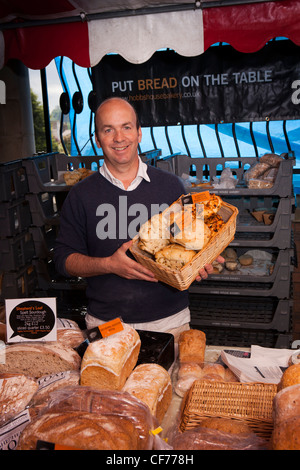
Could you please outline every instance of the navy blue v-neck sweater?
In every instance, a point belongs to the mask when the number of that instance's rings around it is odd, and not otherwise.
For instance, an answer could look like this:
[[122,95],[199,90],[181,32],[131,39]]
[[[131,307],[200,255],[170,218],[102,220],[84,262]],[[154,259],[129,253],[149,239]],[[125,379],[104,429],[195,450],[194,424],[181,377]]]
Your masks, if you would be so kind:
[[[124,243],[133,237],[138,232],[140,225],[156,213],[161,211],[184,193],[184,188],[179,178],[167,172],[148,166],[149,183],[144,179],[134,191],[125,191],[115,186],[107,180],[98,172],[78,183],[71,189],[63,205],[60,222],[60,230],[56,243],[54,254],[56,269],[62,274],[67,276],[65,269],[65,260],[72,253],[79,253],[95,257],[103,257],[110,256]],[[188,291],[180,291],[160,282],[156,283],[138,280],[128,280],[114,274],[108,274],[86,278],[87,283],[88,313],[104,321],[120,316],[126,323],[136,323],[153,321],[173,315],[188,306]]]

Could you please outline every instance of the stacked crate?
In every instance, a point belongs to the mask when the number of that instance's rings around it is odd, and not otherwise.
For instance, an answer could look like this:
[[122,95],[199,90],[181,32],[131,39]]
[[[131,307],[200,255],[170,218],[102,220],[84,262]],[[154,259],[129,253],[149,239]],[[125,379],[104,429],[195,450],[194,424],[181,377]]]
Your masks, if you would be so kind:
[[0,210],[0,301],[3,305],[5,299],[14,298],[30,297],[34,291],[36,284],[36,273],[32,261],[34,254],[34,243],[30,229],[32,222],[29,204],[26,199],[26,195],[28,191],[28,183],[26,173],[22,165],[21,160],[4,163],[0,165],[0,177],[1,181],[0,190],[0,199],[1,201]]
[[23,166],[26,171],[28,183],[28,191],[25,198],[29,205],[32,218],[32,224],[30,228],[34,242],[35,250],[32,262],[36,270],[37,280],[35,293],[38,298],[48,296],[57,298],[57,310],[59,316],[71,317],[82,325],[86,309],[86,301],[85,294],[86,282],[80,278],[66,278],[58,274],[55,268],[53,260],[53,253],[55,242],[59,229],[61,208],[70,188],[66,185],[63,177],[64,173],[80,167],[95,168],[100,164],[95,157],[69,157],[63,154],[51,153],[31,157],[23,160]]
[[[189,289],[192,326],[206,332],[208,344],[248,347],[255,343],[266,347],[290,348],[292,339],[292,276],[294,260],[294,252],[292,238],[292,228],[294,205],[292,179],[294,159],[292,155],[286,155],[279,168],[276,180],[272,188],[264,189],[251,189],[242,184],[230,189],[211,189],[210,191],[221,196],[224,201],[236,206],[239,210],[235,239],[230,245],[236,252],[238,257],[250,250],[267,253],[272,260],[272,270],[254,275],[249,269],[246,274],[241,274],[242,270],[230,272],[224,269],[221,273],[210,275],[208,280],[193,283]],[[173,162],[177,175],[194,175],[201,181],[206,178],[211,182],[225,167],[229,167],[236,174],[239,181],[243,181],[243,174],[249,166],[256,162],[257,158],[191,158],[187,156],[177,156]],[[266,208],[274,211],[275,215],[272,223],[268,225],[258,221],[250,214],[256,208]],[[204,189],[196,187],[190,190],[198,192]]]

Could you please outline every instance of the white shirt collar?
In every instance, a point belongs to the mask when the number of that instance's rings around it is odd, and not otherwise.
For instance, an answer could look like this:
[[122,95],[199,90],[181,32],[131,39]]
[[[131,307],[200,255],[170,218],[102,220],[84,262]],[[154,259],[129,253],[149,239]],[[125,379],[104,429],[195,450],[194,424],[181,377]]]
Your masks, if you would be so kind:
[[[139,161],[139,164],[137,174],[133,181],[130,184],[127,189],[127,191],[130,191],[136,189],[143,179],[150,183],[150,179],[148,175],[147,170],[148,167],[146,163],[142,161],[140,157],[138,157]],[[125,188],[122,182],[118,179],[114,177],[107,167],[105,160],[99,170],[100,174],[106,178],[109,181],[116,186],[124,190],[125,190]]]

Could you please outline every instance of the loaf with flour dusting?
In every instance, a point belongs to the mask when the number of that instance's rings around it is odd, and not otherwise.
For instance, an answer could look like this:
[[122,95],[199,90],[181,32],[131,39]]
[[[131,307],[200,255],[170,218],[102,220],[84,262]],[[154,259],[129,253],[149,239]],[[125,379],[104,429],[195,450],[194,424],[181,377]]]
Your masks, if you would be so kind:
[[141,345],[141,341],[139,335],[136,330],[127,324],[123,323],[123,330],[104,338],[90,343],[87,348],[83,356],[81,366],[81,385],[92,386],[98,389],[121,390],[127,378],[131,373],[137,362]]
[[130,375],[125,384],[122,390],[129,393],[143,402],[148,406],[153,416],[157,418],[157,419],[160,424],[171,402],[172,396],[172,387],[170,375],[162,366],[154,363],[141,364],[136,367]]
[[24,375],[4,374],[0,374],[0,425],[10,420],[20,412],[24,410],[38,389],[38,385],[36,381]]

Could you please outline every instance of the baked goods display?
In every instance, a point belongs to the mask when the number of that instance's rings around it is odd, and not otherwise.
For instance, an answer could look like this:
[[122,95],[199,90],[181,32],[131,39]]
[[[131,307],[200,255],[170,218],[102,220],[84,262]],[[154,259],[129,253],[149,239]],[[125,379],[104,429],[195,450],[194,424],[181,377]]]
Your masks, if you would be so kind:
[[213,193],[205,192],[201,200],[193,199],[182,205],[176,202],[167,210],[160,214],[156,214],[140,228],[138,245],[140,249],[154,256],[154,260],[158,263],[175,270],[179,270],[191,261],[198,252],[205,248],[214,235],[221,229],[225,222],[218,213],[222,205],[222,199]]
[[130,374],[136,365],[140,349],[141,343],[139,335],[136,330],[127,324],[123,324],[123,330],[112,335],[92,342],[88,345],[81,362],[81,384],[87,386],[91,385],[97,388],[102,389],[121,390]]
[[125,391],[144,402],[149,408],[153,416],[157,417],[157,419],[160,424],[171,402],[172,396],[172,389],[171,378],[168,372],[164,368],[157,364],[139,364],[133,371],[128,378],[122,390]]
[[[272,395],[273,429],[268,439],[255,429],[258,425],[233,412],[233,417],[209,413],[201,417],[197,424],[182,431],[175,415],[173,424],[164,440],[158,434],[172,402],[172,396],[183,398],[182,405],[186,403],[191,395],[188,390],[205,390],[205,403],[211,402],[214,392],[229,386],[233,389],[243,385],[228,367],[219,362],[206,362],[206,335],[204,331],[193,329],[182,332],[179,337],[178,348],[178,363],[171,373],[157,363],[138,363],[141,339],[137,331],[121,321],[122,329],[100,339],[84,336],[91,339],[82,357],[74,349],[64,345],[60,341],[47,343],[23,343],[8,345],[4,348],[7,355],[1,365],[4,369],[0,375],[0,413],[1,439],[6,439],[6,426],[17,422],[20,416],[26,414],[26,421],[15,439],[19,450],[51,449],[108,450],[195,450],[209,449],[222,450],[256,450],[260,449],[289,450],[300,450],[300,388],[299,363],[292,363],[284,372],[276,394]],[[183,414],[187,409],[183,405],[178,413]],[[51,370],[50,374],[41,374],[45,370]],[[77,330],[75,322],[72,327]]]

